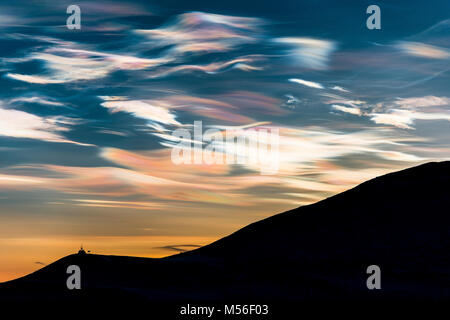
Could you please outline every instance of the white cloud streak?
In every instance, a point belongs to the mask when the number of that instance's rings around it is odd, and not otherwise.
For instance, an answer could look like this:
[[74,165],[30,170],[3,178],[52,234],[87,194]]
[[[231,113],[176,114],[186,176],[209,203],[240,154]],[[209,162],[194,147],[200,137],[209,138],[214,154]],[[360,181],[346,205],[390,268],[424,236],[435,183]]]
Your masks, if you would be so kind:
[[63,137],[59,132],[69,131],[69,129],[63,125],[70,124],[65,119],[56,117],[42,117],[18,110],[4,109],[0,107],[0,135],[18,138],[24,138],[33,139],[52,142],[69,143],[88,146],[93,146],[89,144],[85,144],[69,140]]
[[288,81],[295,83],[303,85],[309,87],[317,89],[324,89],[324,87],[319,83],[314,82],[301,79],[296,78],[292,78]]
[[169,109],[165,107],[153,104],[148,103],[144,101],[136,100],[130,100],[126,101],[122,100],[116,100],[114,101],[106,101],[100,104],[104,107],[108,109],[113,113],[120,112],[126,112],[132,114],[137,117],[140,118],[168,125],[182,125],[176,119],[175,115],[171,113]]

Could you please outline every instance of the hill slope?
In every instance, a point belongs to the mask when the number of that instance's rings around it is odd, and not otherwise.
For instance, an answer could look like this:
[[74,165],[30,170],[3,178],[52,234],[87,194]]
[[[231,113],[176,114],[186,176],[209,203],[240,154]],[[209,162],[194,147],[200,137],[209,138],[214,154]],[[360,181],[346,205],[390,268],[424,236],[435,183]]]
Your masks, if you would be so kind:
[[[450,161],[426,164],[373,179],[347,191],[314,204],[298,208],[254,223],[212,244],[192,251],[161,259],[154,259],[92,255],[70,255],[28,276],[0,285],[0,298],[13,300],[32,299],[96,299],[100,296],[158,301],[234,300],[297,301],[332,299],[380,299],[389,301],[403,299],[450,299],[450,221],[449,206]],[[80,265],[82,272],[83,290],[73,292],[66,289],[66,267],[72,264]],[[382,269],[382,290],[368,290],[366,286],[366,267],[376,264]]]

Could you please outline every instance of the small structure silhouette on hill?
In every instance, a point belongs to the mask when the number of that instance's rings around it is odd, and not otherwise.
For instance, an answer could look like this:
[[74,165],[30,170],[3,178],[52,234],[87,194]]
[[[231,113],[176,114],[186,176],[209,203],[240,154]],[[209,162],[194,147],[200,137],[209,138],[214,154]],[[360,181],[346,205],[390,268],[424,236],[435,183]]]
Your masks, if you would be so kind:
[[87,254],[85,250],[84,250],[82,245],[81,244],[80,250],[78,252],[79,255],[86,255]]

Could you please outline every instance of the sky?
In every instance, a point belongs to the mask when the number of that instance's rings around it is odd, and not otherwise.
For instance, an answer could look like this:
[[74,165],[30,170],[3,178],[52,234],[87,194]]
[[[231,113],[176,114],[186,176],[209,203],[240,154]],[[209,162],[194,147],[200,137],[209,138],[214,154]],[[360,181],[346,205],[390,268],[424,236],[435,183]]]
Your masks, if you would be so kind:
[[[279,212],[321,200],[379,175],[426,162],[447,160],[450,153],[450,1],[286,1],[132,1],[0,1],[0,282],[22,276],[77,250],[81,244],[93,253],[162,257],[205,245],[250,223]],[[173,146],[181,141],[172,135],[177,128],[192,131],[195,121],[202,121],[203,129],[252,128],[278,131],[278,172],[264,175],[255,163],[227,164],[175,164],[171,158]],[[377,4],[381,11],[381,30],[366,28],[367,6]],[[81,9],[81,29],[68,29],[66,8],[74,3]],[[188,143],[200,143],[193,137]]]

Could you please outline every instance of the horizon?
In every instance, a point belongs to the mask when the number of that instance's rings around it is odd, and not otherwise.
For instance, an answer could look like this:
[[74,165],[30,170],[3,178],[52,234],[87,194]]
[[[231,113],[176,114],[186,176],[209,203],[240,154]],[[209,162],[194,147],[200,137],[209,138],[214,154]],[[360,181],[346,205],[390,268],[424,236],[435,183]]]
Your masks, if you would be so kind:
[[[1,93],[0,100],[0,283],[21,277],[78,250],[81,244],[93,253],[160,258],[209,244],[255,221],[338,194],[374,177],[429,162],[450,160],[450,96],[448,92],[450,56],[450,2],[435,0],[432,5],[416,0],[408,3],[376,1],[381,10],[381,30],[371,30],[366,27],[366,9],[372,2],[330,1],[262,1],[257,5],[235,1],[212,3],[205,1],[153,1],[130,3],[123,1],[61,1],[56,4],[50,1],[11,3],[0,0]],[[80,30],[66,27],[68,5],[78,5],[81,11]],[[232,132],[233,146],[226,145],[223,132]],[[174,160],[174,150],[186,156],[182,162]],[[263,132],[276,132],[276,139],[267,140]],[[263,166],[268,157],[272,160],[270,170]],[[196,135],[196,122],[202,125],[201,135]],[[267,147],[272,153],[260,153],[263,145]],[[199,145],[202,153],[198,161],[195,155]]]

